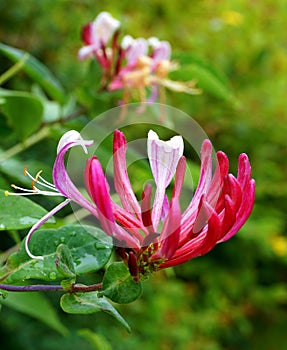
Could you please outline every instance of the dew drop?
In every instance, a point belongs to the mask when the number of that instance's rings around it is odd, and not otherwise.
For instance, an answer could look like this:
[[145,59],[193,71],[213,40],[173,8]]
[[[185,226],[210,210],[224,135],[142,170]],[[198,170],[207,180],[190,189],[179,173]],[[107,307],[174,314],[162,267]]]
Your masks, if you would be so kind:
[[51,272],[49,275],[49,277],[51,280],[55,280],[57,278],[57,274],[55,272]]

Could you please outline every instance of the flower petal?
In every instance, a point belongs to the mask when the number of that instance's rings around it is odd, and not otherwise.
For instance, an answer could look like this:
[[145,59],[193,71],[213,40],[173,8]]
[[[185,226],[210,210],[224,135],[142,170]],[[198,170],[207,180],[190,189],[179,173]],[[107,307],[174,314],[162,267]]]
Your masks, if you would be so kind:
[[154,204],[152,215],[153,224],[156,231],[158,226],[162,212],[163,203],[164,203],[165,190],[171,181],[174,175],[180,158],[182,157],[184,145],[183,144],[183,140],[181,136],[176,136],[172,137],[169,141],[164,141],[160,140],[158,136],[154,131],[150,130],[148,134],[147,148],[149,161],[155,182],[157,186],[155,195]]
[[26,251],[30,258],[34,259],[43,260],[43,257],[41,256],[36,256],[32,254],[29,248],[29,243],[32,236],[35,231],[40,227],[51,217],[65,206],[70,203],[70,199],[66,199],[65,201],[61,203],[49,212],[44,216],[35,224],[33,226],[28,233],[26,237],[25,243],[25,247]]
[[207,194],[209,188],[212,180],[212,146],[210,141],[206,139],[203,142],[201,150],[201,165],[200,176],[198,186],[192,199],[189,205],[184,212],[182,216],[182,231],[186,234],[191,230],[194,221],[197,214],[198,209],[202,196]]
[[137,200],[132,188],[128,177],[126,161],[126,153],[127,147],[126,140],[123,133],[116,129],[114,133],[113,151],[114,173],[114,182],[115,188],[121,200],[123,206],[125,210],[134,214],[139,218],[141,217],[140,213],[141,211],[140,206]]
[[101,223],[103,229],[108,235],[113,236],[115,229],[115,221],[112,208],[108,185],[102,168],[100,163],[97,158],[94,156],[88,160],[86,164],[85,174],[86,186],[88,190],[91,197],[95,203],[97,207],[98,218]]
[[106,45],[107,43],[111,38],[115,32],[120,26],[120,22],[114,18],[112,17],[110,13],[103,11],[105,12],[102,12],[98,15],[93,23],[93,41],[97,40],[100,44]]
[[176,197],[171,200],[171,204],[169,212],[164,222],[163,228],[161,233],[160,238],[161,245],[159,253],[162,258],[166,259],[170,259],[174,254],[178,247],[179,238],[180,234],[180,224],[181,214],[179,201]]
[[97,211],[94,205],[91,204],[79,191],[71,180],[69,176],[65,167],[65,155],[70,148],[77,146],[81,146],[86,153],[87,151],[86,147],[92,145],[93,141],[83,140],[79,133],[72,130],[63,135],[63,136],[60,140],[58,146],[58,153],[54,163],[53,172],[53,181],[58,191],[66,197],[78,204],[89,211],[94,215],[97,216]]
[[199,235],[187,242],[187,243],[177,250],[173,257],[169,260],[161,265],[160,264],[160,268],[164,268],[178,265],[183,263],[191,259],[205,254],[209,252],[215,245],[221,233],[221,224],[217,214],[215,211],[207,202],[203,201],[202,206],[205,211],[205,216],[209,218],[208,223]]
[[[250,215],[254,205],[255,197],[255,181],[252,179],[250,179],[250,171],[246,171],[245,174],[246,175],[245,179],[240,177],[238,178],[244,186],[242,188],[242,203],[240,207],[237,212],[236,219],[235,223],[234,224],[227,234],[222,238],[220,242],[223,242],[229,239],[234,235],[236,234],[246,221]],[[240,161],[239,163],[239,168],[240,166]],[[241,173],[241,171],[238,172]]]

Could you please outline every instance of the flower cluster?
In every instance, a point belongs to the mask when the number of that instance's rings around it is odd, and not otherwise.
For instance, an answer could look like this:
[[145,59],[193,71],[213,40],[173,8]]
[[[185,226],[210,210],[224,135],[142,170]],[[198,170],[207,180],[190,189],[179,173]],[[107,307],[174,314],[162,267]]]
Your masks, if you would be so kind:
[[[119,43],[120,26],[120,22],[112,17],[108,12],[101,12],[94,21],[87,24],[82,31],[82,38],[85,44],[79,51],[78,56],[80,60],[84,59],[91,56],[95,57],[102,69],[102,75],[101,88],[111,91],[123,90],[123,103],[127,103],[132,97],[141,102],[147,101],[152,102],[156,101],[158,96],[163,96],[164,88],[168,88],[175,91],[193,94],[198,94],[199,90],[195,88],[195,81],[185,82],[173,81],[167,78],[170,71],[177,69],[177,64],[171,60],[171,48],[169,42],[165,41],[160,41],[157,37],[152,37],[148,39],[140,38],[134,38],[129,35],[124,36]],[[150,95],[147,99],[146,92],[148,88],[150,91]]]
[[[186,160],[183,154],[183,140],[181,136],[175,136],[168,141],[161,141],[155,132],[149,131],[147,142],[147,152],[156,188],[153,197],[151,184],[147,184],[143,190],[141,202],[138,201],[133,191],[128,175],[126,161],[127,142],[123,133],[115,129],[113,145],[114,185],[122,205],[114,202],[110,196],[109,186],[100,162],[95,155],[87,160],[84,173],[86,186],[91,201],[84,197],[72,182],[65,167],[64,157],[71,147],[81,146],[86,153],[88,148],[94,141],[83,140],[77,131],[69,131],[60,140],[53,170],[54,185],[48,183],[38,174],[35,178],[27,173],[33,182],[33,189],[22,194],[62,195],[67,199],[31,228],[26,240],[26,249],[31,258],[42,258],[32,255],[28,246],[31,235],[50,217],[72,200],[94,215],[99,221],[106,234],[112,237],[118,252],[127,265],[132,276],[137,281],[154,271],[183,263],[191,259],[209,252],[218,243],[226,241],[236,234],[248,218],[253,208],[255,192],[255,182],[251,177],[251,169],[247,154],[239,155],[237,178],[229,173],[228,157],[222,152],[217,152],[217,166],[213,172],[212,165],[212,145],[208,139],[203,142],[201,152],[201,168],[198,186],[190,203],[183,212],[180,207],[180,200],[186,168]],[[165,191],[174,177],[173,194],[169,199]],[[14,189],[25,190],[14,185]],[[39,190],[40,185],[46,190]]]

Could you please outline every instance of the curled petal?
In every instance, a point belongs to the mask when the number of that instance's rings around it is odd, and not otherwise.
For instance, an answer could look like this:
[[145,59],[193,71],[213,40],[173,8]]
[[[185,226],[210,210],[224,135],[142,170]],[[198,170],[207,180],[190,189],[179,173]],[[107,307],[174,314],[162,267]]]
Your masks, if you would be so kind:
[[220,201],[220,197],[222,193],[222,189],[225,177],[228,175],[229,165],[229,163],[228,158],[224,152],[219,151],[216,155],[217,157],[217,162],[216,167],[209,190],[207,196],[207,201],[213,206],[219,205],[218,201]]
[[246,221],[250,215],[253,208],[254,203],[255,199],[255,181],[251,177],[251,167],[248,158],[246,154],[240,154],[238,161],[238,168],[237,183],[241,186],[242,198],[241,204],[237,211],[236,220],[232,227],[221,240],[220,242],[226,241],[236,234]]
[[209,206],[207,202],[203,201],[202,204],[203,207],[206,212],[206,217],[209,217],[208,223],[198,236],[190,240],[184,245],[176,251],[173,257],[169,260],[161,265],[160,264],[160,268],[164,268],[174,266],[185,262],[198,256],[204,255],[210,251],[215,245],[222,232],[221,224],[218,216],[214,209],[210,206]]
[[242,187],[246,184],[246,183],[251,177],[251,168],[248,157],[247,155],[243,153],[244,154],[240,154],[238,161],[238,173],[237,177],[238,181]]
[[94,215],[97,216],[97,211],[95,207],[82,195],[71,180],[69,176],[65,167],[65,155],[70,148],[77,146],[81,146],[86,153],[87,151],[86,147],[92,145],[93,141],[83,140],[78,132],[72,130],[63,135],[58,145],[58,153],[54,163],[53,172],[53,181],[57,190],[67,198],[73,201],[89,211]]
[[132,188],[128,177],[126,161],[126,151],[127,149],[126,140],[123,133],[118,130],[117,129],[114,133],[113,151],[114,173],[114,180],[115,188],[121,200],[123,206],[126,211],[133,212],[139,219],[140,215],[140,206],[137,200]]
[[44,216],[34,225],[33,226],[28,233],[25,242],[25,248],[27,253],[31,259],[34,259],[43,260],[43,257],[41,256],[36,256],[32,254],[29,248],[29,243],[32,236],[35,231],[40,227],[51,217],[65,206],[71,202],[69,201],[71,200],[67,199],[65,201],[61,203],[52,210],[49,212]]
[[227,241],[229,239],[234,235],[236,234],[246,221],[250,215],[253,208],[255,197],[255,182],[252,178],[246,186],[245,186],[243,194],[242,204],[238,211],[237,210],[236,220],[233,226],[220,241],[221,242]]
[[81,146],[86,154],[88,153],[86,145],[87,146],[89,146],[93,144],[93,141],[84,140],[81,136],[80,133],[74,130],[69,130],[71,131],[66,132],[61,138],[58,143],[57,150],[57,154],[59,154],[62,149],[66,147],[68,144],[72,143],[71,147],[74,146],[78,145]]
[[108,235],[113,236],[115,229],[115,221],[112,208],[109,191],[108,185],[102,168],[98,159],[94,156],[88,160],[86,165],[85,174],[86,186],[88,190],[91,197],[95,203],[97,207],[98,218],[102,225],[103,229]]
[[232,174],[228,174],[228,176],[226,176],[226,181],[228,184],[229,191],[227,192],[234,204],[234,210],[237,212],[242,202],[242,190],[238,181]]
[[189,205],[186,209],[182,216],[182,229],[185,234],[191,230],[193,223],[197,214],[198,209],[202,196],[202,195],[206,195],[210,187],[212,179],[212,146],[210,141],[206,139],[202,144],[201,153],[201,165],[200,176],[198,186],[192,199]]

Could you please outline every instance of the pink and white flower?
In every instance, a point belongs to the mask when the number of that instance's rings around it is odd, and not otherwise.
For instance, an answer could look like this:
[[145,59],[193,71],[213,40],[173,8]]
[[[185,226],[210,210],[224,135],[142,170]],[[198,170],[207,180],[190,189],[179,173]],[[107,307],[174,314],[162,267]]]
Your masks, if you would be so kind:
[[[29,250],[28,244],[31,236],[46,220],[70,202],[74,201],[97,217],[105,233],[112,237],[119,253],[128,266],[132,276],[137,280],[154,271],[183,263],[198,256],[206,254],[218,243],[226,241],[236,234],[251,214],[255,197],[255,182],[251,176],[251,167],[246,154],[240,154],[238,161],[238,172],[236,177],[229,173],[228,157],[222,152],[217,152],[217,165],[214,173],[212,166],[212,146],[210,140],[204,140],[201,151],[201,168],[198,186],[190,203],[183,212],[180,207],[180,200],[186,168],[186,160],[183,154],[183,141],[181,136],[176,136],[167,141],[161,141],[155,132],[150,131],[147,139],[148,156],[156,187],[154,199],[152,204],[152,186],[148,183],[143,190],[141,203],[137,199],[130,182],[127,170],[126,159],[127,144],[124,134],[115,129],[113,145],[114,180],[115,189],[121,202],[121,207],[111,199],[108,183],[101,165],[96,156],[88,158],[84,172],[87,191],[91,200],[84,197],[72,182],[65,167],[64,156],[71,147],[81,146],[85,153],[92,141],[83,140],[78,132],[70,131],[63,136],[58,145],[58,151],[53,170],[53,184],[49,184],[38,173],[35,178],[28,174],[34,184],[32,190],[27,191],[16,186],[12,187],[24,191],[24,195],[33,194],[60,195],[67,198],[31,228],[26,240],[26,250],[31,258],[42,258],[33,255]],[[174,183],[171,198],[167,197],[166,190],[174,177]],[[45,190],[40,190],[35,185],[42,186]]]
[[86,26],[83,27],[82,34],[82,39],[86,45],[79,50],[78,56],[80,60],[87,58],[93,54],[97,55],[100,54],[102,49],[105,48],[109,41],[113,36],[115,32],[120,28],[120,22],[112,17],[108,12],[101,12],[96,18],[93,22],[89,22]]

